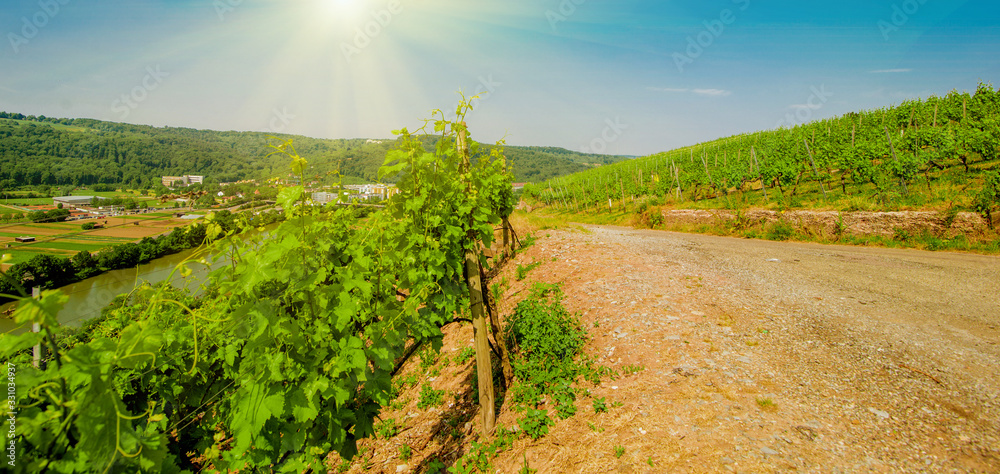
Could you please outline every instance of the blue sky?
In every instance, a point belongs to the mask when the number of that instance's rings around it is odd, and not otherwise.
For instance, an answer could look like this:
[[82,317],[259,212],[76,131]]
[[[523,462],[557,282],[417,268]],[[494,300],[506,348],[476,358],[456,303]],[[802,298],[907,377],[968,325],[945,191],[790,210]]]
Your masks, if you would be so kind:
[[469,94],[490,90],[468,119],[475,139],[488,142],[506,136],[509,144],[559,146],[575,150],[644,155],[725,136],[899,103],[906,99],[975,88],[980,79],[1000,86],[1000,12],[995,2],[926,0],[803,2],[750,0],[666,1],[530,0],[5,0],[0,16],[0,110],[30,114],[224,130],[276,131],[326,138],[389,138],[393,129],[418,126],[432,109],[454,109],[459,89]]

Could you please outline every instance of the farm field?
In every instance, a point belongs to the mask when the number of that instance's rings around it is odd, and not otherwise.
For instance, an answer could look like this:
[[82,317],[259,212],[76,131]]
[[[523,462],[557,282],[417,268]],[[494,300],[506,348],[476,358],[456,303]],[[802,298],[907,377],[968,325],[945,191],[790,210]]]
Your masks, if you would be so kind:
[[[139,240],[168,232],[177,227],[190,224],[192,220],[176,219],[172,213],[158,213],[90,220],[82,222],[108,222],[109,228],[82,231],[80,221],[53,223],[26,223],[0,226],[0,240],[2,253],[9,254],[13,257],[4,266],[4,270],[11,265],[27,261],[39,254],[46,254],[64,257],[71,257],[82,250],[96,252],[106,247]],[[33,236],[40,241],[30,243],[16,243],[14,239],[22,236]]]

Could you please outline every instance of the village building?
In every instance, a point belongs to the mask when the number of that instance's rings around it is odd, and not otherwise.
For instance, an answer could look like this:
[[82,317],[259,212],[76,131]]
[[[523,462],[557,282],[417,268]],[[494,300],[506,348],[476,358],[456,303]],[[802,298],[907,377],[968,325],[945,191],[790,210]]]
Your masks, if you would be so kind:
[[62,197],[53,197],[53,205],[63,204],[64,207],[71,206],[77,207],[78,206],[90,206],[95,198],[99,200],[105,200],[108,198],[93,196],[62,196]]
[[196,184],[202,184],[205,176],[187,175],[183,176],[163,176],[161,179],[161,183],[166,187],[171,188],[177,186],[187,187]]

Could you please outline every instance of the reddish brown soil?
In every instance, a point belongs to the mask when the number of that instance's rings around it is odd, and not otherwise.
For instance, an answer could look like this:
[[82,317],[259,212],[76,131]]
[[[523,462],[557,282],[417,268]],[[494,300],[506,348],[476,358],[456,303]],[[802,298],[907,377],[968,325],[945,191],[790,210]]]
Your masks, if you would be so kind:
[[[1000,304],[992,295],[1000,278],[1000,257],[761,241],[587,225],[573,230],[538,231],[539,239],[503,273],[513,283],[502,308],[507,312],[534,281],[563,283],[567,307],[578,312],[593,337],[585,351],[610,367],[642,366],[643,370],[590,388],[592,396],[623,404],[596,415],[587,396],[577,401],[578,415],[555,424],[548,435],[535,442],[523,437],[494,461],[494,472],[517,472],[525,460],[539,472],[1000,472]],[[363,441],[364,453],[350,472],[422,472],[431,459],[442,459],[449,465],[477,439],[478,419],[469,383],[473,365],[449,366],[433,379],[421,369],[417,358],[402,373],[419,377],[417,387],[403,394],[404,406],[382,415],[403,422],[403,431],[392,439]],[[416,409],[421,382],[446,391],[445,405],[438,409]],[[452,356],[472,341],[470,328],[450,326],[443,353]],[[515,265],[542,262],[523,282],[513,282]],[[517,424],[508,402],[497,420],[506,427]],[[412,459],[400,460],[399,446],[413,447]]]

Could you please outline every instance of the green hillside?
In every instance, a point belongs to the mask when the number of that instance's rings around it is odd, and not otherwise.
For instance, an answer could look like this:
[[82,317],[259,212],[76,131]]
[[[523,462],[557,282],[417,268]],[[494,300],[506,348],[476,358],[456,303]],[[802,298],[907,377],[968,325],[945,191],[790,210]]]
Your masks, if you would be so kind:
[[897,106],[848,114],[795,127],[733,136],[554,179],[526,188],[526,196],[566,209],[606,211],[613,205],[652,200],[662,203],[692,207],[738,207],[753,205],[778,208],[817,207],[848,209],[861,205],[867,208],[886,209],[933,207],[962,208],[995,214],[1000,200],[1000,174],[997,170],[1000,147],[1000,93],[988,84],[980,84],[974,94],[953,92],[946,96],[906,101]]
[[[254,178],[267,178],[286,174],[286,164],[280,157],[269,156],[269,134],[258,132],[226,132],[168,127],[161,128],[85,119],[64,119],[0,112],[0,189],[45,185],[57,186],[74,185],[113,184],[139,189],[154,187],[163,175],[203,174],[208,182],[228,182]],[[281,140],[293,139],[299,153],[310,162],[309,174],[322,177],[339,168],[342,175],[367,180],[374,180],[388,150],[396,146],[396,140],[324,139],[278,134]],[[506,146],[505,151],[516,181],[536,182],[587,169],[591,166],[616,162],[626,158],[603,155],[586,155],[558,148]],[[424,142],[431,146],[436,139],[429,138]]]

